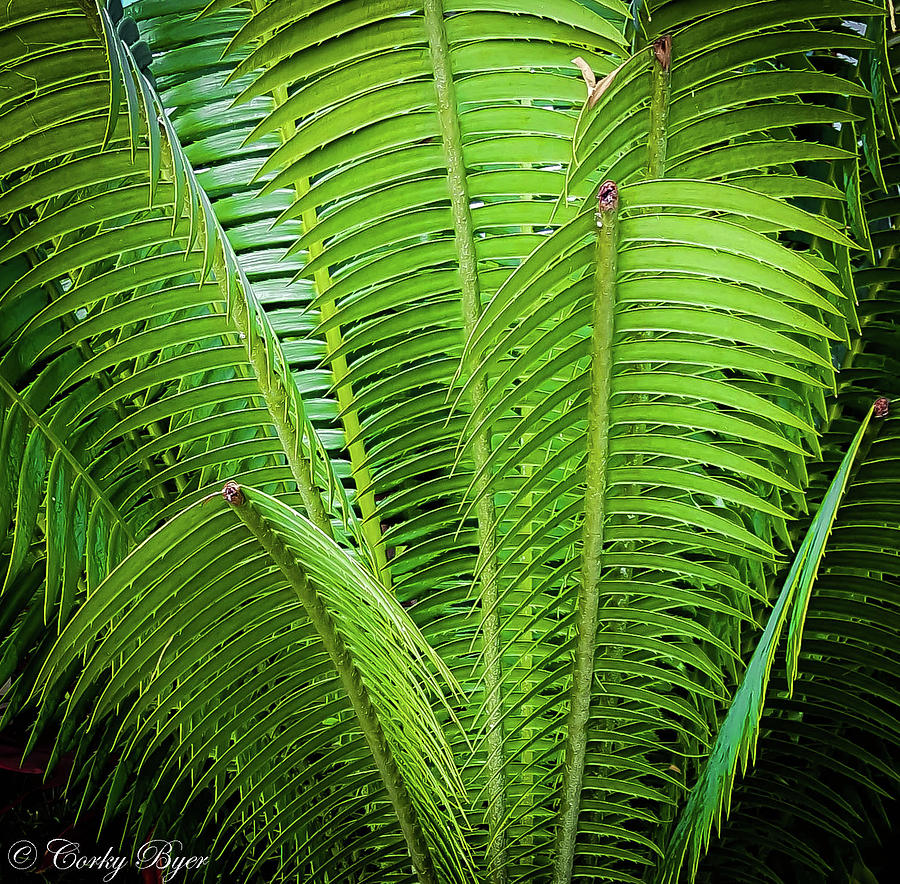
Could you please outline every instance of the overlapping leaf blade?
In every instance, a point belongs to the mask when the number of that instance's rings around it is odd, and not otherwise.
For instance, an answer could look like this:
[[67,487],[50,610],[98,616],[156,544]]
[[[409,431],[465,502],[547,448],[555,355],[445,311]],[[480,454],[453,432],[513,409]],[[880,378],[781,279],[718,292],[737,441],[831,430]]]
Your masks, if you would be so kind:
[[[788,230],[806,230],[846,245],[843,235],[821,221],[768,197],[727,185],[675,180],[622,187],[607,490],[607,547],[604,553],[596,688],[582,818],[599,820],[585,827],[574,875],[608,874],[604,859],[624,848],[636,862],[652,862],[652,844],[628,836],[631,807],[650,798],[663,806],[678,800],[681,784],[664,767],[707,751],[728,684],[741,669],[735,640],[755,598],[765,600],[765,576],[778,561],[773,544],[787,536],[784,505],[805,483],[804,457],[816,452],[815,414],[797,407],[813,391],[834,385],[827,343],[835,334],[817,318],[824,311],[838,316],[843,293],[806,258],[751,230],[755,220]],[[512,502],[528,498],[528,553],[552,566],[534,595],[563,615],[570,606],[583,505],[584,435],[588,396],[586,327],[593,293],[593,213],[585,213],[555,234],[514,273],[486,309],[470,341],[470,358],[499,380],[470,419],[507,427],[495,446],[486,473],[503,477],[523,461],[532,463],[532,480]],[[516,523],[501,540],[510,586],[517,586],[527,569]],[[560,728],[566,701],[562,679],[546,697],[541,712]],[[761,238],[755,262],[742,257],[744,237]],[[726,207],[748,219],[747,228],[714,216]],[[549,783],[563,758],[555,754],[543,757]],[[592,833],[604,836],[596,848],[587,840]],[[758,258],[772,248],[771,265]]]
[[[307,730],[285,731],[309,751],[321,752],[323,742],[304,742],[335,714],[346,719],[339,686],[308,647],[298,669],[268,673],[251,718],[244,709],[223,707],[223,718],[205,718],[203,664],[212,652],[277,653],[309,644],[308,625],[282,605],[281,645],[269,643],[252,626],[272,622],[264,601],[278,583],[241,537],[224,530],[186,539],[178,573],[161,568],[150,577],[152,591],[163,591],[164,613],[156,609],[153,594],[116,595],[112,578],[142,563],[141,541],[162,524],[170,539],[185,529],[180,514],[229,480],[255,481],[268,492],[297,495],[329,549],[307,545],[333,571],[315,577],[331,588],[333,604],[351,599],[350,585],[363,586],[372,618],[365,638],[345,612],[339,630],[351,646],[344,668],[371,681],[376,702],[371,717],[398,722],[410,716],[425,726],[419,762],[407,765],[389,755],[410,749],[388,726],[388,755],[432,832],[437,863],[452,877],[461,877],[466,855],[450,825],[457,775],[419,677],[434,685],[421,656],[427,649],[406,616],[366,573],[367,552],[348,501],[308,417],[271,326],[180,145],[154,90],[117,36],[107,12],[58,5],[40,18],[51,38],[37,44],[23,39],[33,23],[28,3],[9,7],[2,34],[19,51],[10,58],[11,73],[32,72],[28,88],[20,89],[3,108],[6,139],[0,160],[5,186],[0,209],[11,225],[0,258],[22,267],[4,290],[3,458],[10,467],[3,529],[15,518],[10,554],[4,557],[5,592],[19,620],[4,652],[4,675],[17,674],[15,690],[7,696],[7,717],[19,709],[56,635],[79,605],[71,630],[85,630],[96,606],[117,624],[103,653],[84,670],[56,746],[59,752],[77,735],[82,705],[98,701],[80,743],[88,758],[98,743],[136,746],[126,724],[167,732],[143,763],[152,767],[177,737],[183,769],[162,765],[159,782],[185,801],[204,793],[184,793],[185,776],[204,772],[210,757],[239,734],[243,753],[280,729],[274,687],[287,674],[303,697],[292,713],[318,697],[307,713]],[[178,659],[194,677],[192,700],[200,716],[171,729],[168,678],[142,699],[160,715],[147,727],[141,705],[124,724],[113,717],[121,702],[144,689],[145,666],[161,667],[166,650],[192,625],[198,632]],[[127,779],[136,757],[121,760],[110,780],[101,764],[78,770],[89,795],[105,787],[108,815],[127,807],[143,834],[171,809],[148,784]],[[244,853],[258,863],[288,843],[295,845],[287,867],[309,861],[310,845],[280,819],[273,827],[269,806],[253,801],[239,812],[248,821]],[[32,742],[57,714],[57,702],[77,673],[82,648],[51,652],[53,675]],[[371,831],[408,876],[403,840],[391,826],[391,805],[376,797],[385,770],[366,773],[382,822]],[[321,801],[340,804],[359,790],[338,750]],[[238,794],[253,790],[256,774],[240,779],[245,753],[213,774],[212,784],[230,781]],[[279,776],[292,780],[304,755],[288,742]],[[84,51],[85,65],[74,75],[54,60],[75,48]],[[115,599],[151,618],[148,639],[146,620],[123,626]],[[300,530],[282,504],[264,495],[292,538]],[[32,575],[43,547],[46,558],[45,592],[36,592]],[[199,607],[180,625],[175,613],[193,599]],[[351,717],[330,740],[357,735]],[[236,610],[233,634],[222,630],[223,617]],[[323,805],[313,801],[311,828]],[[292,622],[300,631],[291,639],[284,627]],[[335,547],[331,535],[358,548]],[[395,704],[415,705],[399,715]],[[95,640],[87,628],[85,648]],[[179,604],[170,598],[182,586]]]
[[[310,839],[317,814],[349,801],[364,780],[372,808],[386,804],[382,784],[360,737],[334,743],[322,783],[315,774],[328,725],[352,714],[322,641],[287,579],[218,494],[183,511],[141,544],[107,577],[67,624],[43,663],[36,686],[46,700],[67,686],[71,660],[86,660],[66,702],[61,732],[79,734],[79,758],[90,751],[93,727],[116,710],[117,721],[106,746],[119,757],[106,811],[115,809],[126,770],[137,785],[126,800],[136,819],[138,840],[160,822],[160,809],[214,797],[197,837],[209,837],[219,858],[235,836],[234,828],[216,829],[220,813],[248,826],[234,852],[237,861],[249,859],[258,867],[276,847],[282,854],[276,874],[290,874],[297,864],[344,864]],[[440,726],[431,713],[427,692],[440,691],[433,667],[445,685],[450,676],[401,608],[357,562],[283,500],[244,487],[242,492],[304,569],[360,672],[401,770],[432,836],[438,863],[450,879],[461,878],[466,860],[447,835],[447,810],[457,803],[462,788]],[[402,835],[386,826],[378,837],[379,846],[363,866],[372,872],[371,860],[403,851]],[[210,668],[212,661],[227,661],[227,666]],[[297,805],[305,807],[298,824]]]

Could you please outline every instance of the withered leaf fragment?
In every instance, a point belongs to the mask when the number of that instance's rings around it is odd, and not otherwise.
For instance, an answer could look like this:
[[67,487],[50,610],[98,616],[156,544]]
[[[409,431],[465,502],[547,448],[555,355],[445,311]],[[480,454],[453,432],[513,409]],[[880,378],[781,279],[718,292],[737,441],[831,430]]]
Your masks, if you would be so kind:
[[587,102],[588,108],[593,108],[599,99],[611,84],[615,76],[624,65],[620,65],[600,80],[598,81],[590,65],[580,56],[572,60],[572,63],[576,65],[581,71],[587,87]]

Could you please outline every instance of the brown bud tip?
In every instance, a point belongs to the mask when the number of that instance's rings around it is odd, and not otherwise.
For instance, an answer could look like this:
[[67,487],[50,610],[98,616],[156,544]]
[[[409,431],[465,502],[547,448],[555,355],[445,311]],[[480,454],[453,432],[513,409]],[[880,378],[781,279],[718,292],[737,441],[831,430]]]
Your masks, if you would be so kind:
[[672,39],[671,35],[665,35],[654,41],[653,48],[655,57],[663,71],[669,71],[671,61]]
[[876,418],[884,418],[889,414],[890,401],[887,397],[880,397],[875,400],[873,407],[873,416]]
[[244,495],[239,485],[233,481],[228,481],[223,488],[222,493],[223,498],[230,504],[236,506],[242,505],[245,501]]
[[618,209],[619,197],[618,189],[616,183],[610,180],[606,180],[601,184],[598,194],[599,209],[602,211],[611,211]]

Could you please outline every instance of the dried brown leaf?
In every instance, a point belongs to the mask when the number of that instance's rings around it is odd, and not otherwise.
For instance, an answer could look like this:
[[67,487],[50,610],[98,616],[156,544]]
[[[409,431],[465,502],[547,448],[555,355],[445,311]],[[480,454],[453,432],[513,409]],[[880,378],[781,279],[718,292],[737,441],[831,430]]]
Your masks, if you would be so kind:
[[589,97],[596,83],[596,77],[591,67],[581,56],[572,59],[572,63],[579,68],[586,83],[588,96]]
[[588,107],[593,108],[604,93],[612,83],[615,77],[624,65],[621,65],[615,69],[599,81],[596,84],[590,92],[588,98]]

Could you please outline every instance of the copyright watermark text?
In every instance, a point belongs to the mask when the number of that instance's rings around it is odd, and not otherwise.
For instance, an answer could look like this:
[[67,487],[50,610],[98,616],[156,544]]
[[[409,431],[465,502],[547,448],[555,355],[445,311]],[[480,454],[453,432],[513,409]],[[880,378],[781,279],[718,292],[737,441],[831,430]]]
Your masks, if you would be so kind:
[[40,846],[31,841],[23,839],[12,844],[7,850],[7,861],[12,868],[21,871],[31,870],[40,863],[61,870],[96,870],[103,882],[112,882],[123,869],[130,866],[139,871],[154,868],[160,870],[163,882],[174,882],[183,871],[204,867],[210,861],[208,856],[186,855],[181,841],[156,839],[148,841],[141,846],[132,859],[116,853],[109,847],[103,855],[84,852],[79,842],[57,837]]

